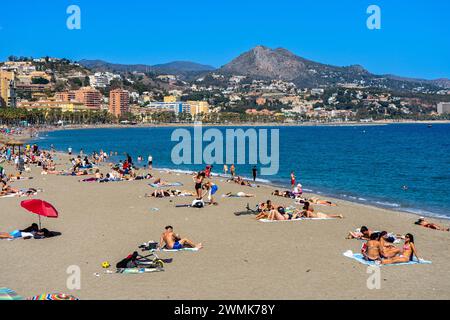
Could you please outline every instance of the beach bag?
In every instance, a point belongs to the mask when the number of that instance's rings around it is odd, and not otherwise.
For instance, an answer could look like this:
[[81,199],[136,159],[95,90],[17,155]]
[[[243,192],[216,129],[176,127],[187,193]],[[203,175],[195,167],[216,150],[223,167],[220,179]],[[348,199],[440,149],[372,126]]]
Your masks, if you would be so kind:
[[202,200],[197,200],[197,199],[193,201],[191,206],[197,208],[203,208],[204,206],[204,201]]
[[128,268],[133,264],[135,259],[136,259],[137,253],[138,252],[134,252],[134,253],[128,256],[120,261],[116,264],[116,268],[120,269],[123,268]]

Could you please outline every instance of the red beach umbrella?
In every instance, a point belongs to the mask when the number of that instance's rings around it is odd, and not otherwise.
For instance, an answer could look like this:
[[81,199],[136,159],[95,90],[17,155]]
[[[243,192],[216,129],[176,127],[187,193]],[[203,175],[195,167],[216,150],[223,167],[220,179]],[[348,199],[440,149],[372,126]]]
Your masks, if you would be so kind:
[[38,215],[39,217],[39,229],[41,229],[41,216],[47,217],[50,218],[57,218],[58,216],[58,211],[49,203],[45,201],[37,199],[32,199],[30,200],[26,200],[21,202],[21,207],[22,207],[28,211]]

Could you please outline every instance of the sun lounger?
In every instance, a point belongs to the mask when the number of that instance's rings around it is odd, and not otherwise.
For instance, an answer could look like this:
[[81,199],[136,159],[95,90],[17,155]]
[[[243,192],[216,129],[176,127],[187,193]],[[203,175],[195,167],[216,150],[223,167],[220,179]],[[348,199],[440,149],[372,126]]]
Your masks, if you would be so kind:
[[[348,251],[343,253],[344,256],[351,259],[355,260],[362,264],[370,266],[370,265],[374,266],[377,264],[373,261],[368,261],[364,259],[362,254],[358,253],[354,253],[350,250]],[[382,266],[388,266],[397,265],[395,266],[404,265],[425,264],[430,264],[433,262],[425,260],[418,261],[415,257],[414,260],[406,263],[399,263],[393,264],[379,265]]]

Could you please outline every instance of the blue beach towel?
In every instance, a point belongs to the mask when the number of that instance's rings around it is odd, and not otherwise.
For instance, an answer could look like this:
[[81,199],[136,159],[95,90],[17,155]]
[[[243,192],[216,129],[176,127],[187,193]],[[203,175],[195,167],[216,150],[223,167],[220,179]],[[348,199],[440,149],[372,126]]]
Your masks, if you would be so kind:
[[[374,266],[377,264],[373,261],[368,261],[364,259],[362,254],[358,253],[352,253],[350,256],[350,251],[349,251],[342,254],[346,257],[357,261],[365,265],[370,265]],[[390,266],[397,265],[395,266],[404,265],[425,264],[431,264],[432,262],[431,261],[423,260],[419,262],[415,257],[414,260],[406,263],[401,263],[382,265],[378,265],[381,266]]]
[[160,251],[168,252],[172,252],[187,251],[195,252],[200,250],[201,249],[195,248],[189,248],[173,249],[168,249],[164,248]]

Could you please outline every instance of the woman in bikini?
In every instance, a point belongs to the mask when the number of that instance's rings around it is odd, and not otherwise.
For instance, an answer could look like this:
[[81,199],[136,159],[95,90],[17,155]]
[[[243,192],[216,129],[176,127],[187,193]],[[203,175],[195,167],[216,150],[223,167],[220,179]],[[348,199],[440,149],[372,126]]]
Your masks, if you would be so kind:
[[382,246],[379,240],[379,238],[377,234],[372,234],[367,242],[363,247],[361,251],[365,259],[369,261],[378,261],[379,264],[382,258],[381,254],[382,250]]
[[257,220],[264,219],[268,218],[271,211],[275,209],[275,208],[274,204],[273,206],[271,200],[267,200],[267,202],[266,203],[262,203],[260,204],[258,209],[260,212],[256,217]]
[[450,231],[450,229],[433,223],[426,221],[424,217],[420,217],[418,221],[415,222],[416,225],[423,226],[423,227],[432,229],[442,231]]
[[307,218],[318,218],[322,219],[335,218],[343,218],[343,215],[339,214],[340,215],[331,214],[327,214],[319,212],[314,212],[314,208],[311,206],[309,202],[305,202],[304,204],[303,211],[303,215]]
[[405,242],[402,249],[401,254],[398,255],[388,259],[384,259],[381,264],[386,264],[405,263],[413,260],[414,255],[416,256],[419,261],[421,261],[421,260],[418,255],[416,249],[414,242],[414,236],[409,233],[405,235]]
[[206,176],[205,172],[201,171],[203,172],[198,172],[194,177],[193,175],[193,180],[195,183],[195,191],[197,198],[197,200],[201,200],[202,198],[202,185],[204,180]]

